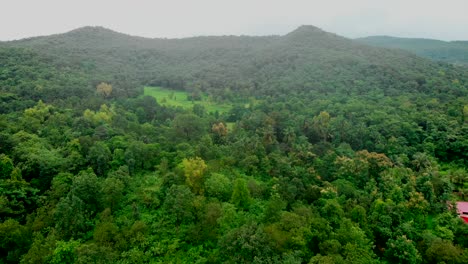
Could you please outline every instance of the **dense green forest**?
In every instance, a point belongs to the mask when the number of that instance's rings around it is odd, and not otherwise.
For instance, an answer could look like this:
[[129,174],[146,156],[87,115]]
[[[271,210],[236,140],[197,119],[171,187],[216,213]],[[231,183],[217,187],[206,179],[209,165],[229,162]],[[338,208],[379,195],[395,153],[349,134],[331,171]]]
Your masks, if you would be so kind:
[[380,47],[395,48],[406,50],[416,54],[420,56],[435,60],[459,65],[468,66],[468,41],[445,41],[430,39],[407,38],[403,38],[384,36],[372,36],[370,37],[360,38],[356,40],[369,45]]
[[306,25],[286,35],[263,37],[233,36],[178,39],[149,39],[129,36],[98,27],[86,27],[63,34],[0,43],[0,263],[465,263],[468,258],[468,226],[456,214],[454,202],[468,199],[468,69],[449,64],[433,62],[402,51],[372,47]]

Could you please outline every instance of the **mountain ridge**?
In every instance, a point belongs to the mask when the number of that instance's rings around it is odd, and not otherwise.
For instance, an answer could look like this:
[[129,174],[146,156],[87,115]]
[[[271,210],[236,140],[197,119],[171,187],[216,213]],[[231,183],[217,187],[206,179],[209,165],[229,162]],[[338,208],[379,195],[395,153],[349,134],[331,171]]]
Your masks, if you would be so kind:
[[450,63],[458,65],[463,65],[468,66],[468,41],[446,41],[433,39],[419,38],[404,38],[388,36],[370,36],[368,37],[355,39],[356,41],[372,46],[405,50],[426,58],[433,59],[431,60]]
[[247,96],[251,95],[260,96],[267,94],[278,96],[284,92],[313,90],[323,92],[332,92],[342,90],[364,93],[365,89],[379,89],[388,93],[397,94],[406,89],[428,89],[420,86],[425,83],[418,80],[423,76],[437,75],[440,70],[437,64],[408,52],[372,46],[325,31],[317,27],[304,25],[282,36],[204,36],[176,39],[153,39],[131,36],[101,27],[83,27],[61,34],[22,40],[5,43],[6,46],[27,48],[53,58],[58,65],[67,65],[78,68],[93,76],[96,80],[112,82],[117,76],[126,75],[125,79],[131,79],[142,85],[151,85],[190,90],[195,88],[210,92],[222,97],[220,91],[227,88]]
[[232,37],[261,37],[280,36],[278,35],[261,36],[249,35],[204,35],[185,37],[178,38],[156,37],[147,37],[130,34],[121,32],[108,28],[101,26],[85,26],[77,28],[64,32],[41,36],[36,36],[18,39],[5,41],[0,41],[0,43],[19,43],[27,41],[34,41],[47,38],[64,37],[68,36],[93,35],[110,35],[124,37],[133,38],[137,38],[143,40],[157,40],[180,40],[202,38]]

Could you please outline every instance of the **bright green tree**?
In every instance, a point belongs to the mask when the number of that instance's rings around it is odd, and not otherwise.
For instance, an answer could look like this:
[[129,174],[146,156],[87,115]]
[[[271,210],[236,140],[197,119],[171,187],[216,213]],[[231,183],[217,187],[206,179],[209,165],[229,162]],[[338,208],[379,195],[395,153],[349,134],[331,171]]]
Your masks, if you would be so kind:
[[239,178],[235,181],[231,199],[231,203],[233,203],[237,208],[246,210],[247,209],[248,209],[252,201],[249,190],[247,186],[246,181],[243,179]]
[[192,190],[196,194],[203,194],[203,187],[205,170],[208,168],[204,160],[198,157],[194,157],[196,158],[183,159],[181,166],[183,169],[187,184]]
[[222,201],[226,201],[230,198],[232,191],[232,184],[229,178],[222,174],[218,173],[212,173],[207,179],[205,182],[205,187],[206,193],[208,196],[215,197]]

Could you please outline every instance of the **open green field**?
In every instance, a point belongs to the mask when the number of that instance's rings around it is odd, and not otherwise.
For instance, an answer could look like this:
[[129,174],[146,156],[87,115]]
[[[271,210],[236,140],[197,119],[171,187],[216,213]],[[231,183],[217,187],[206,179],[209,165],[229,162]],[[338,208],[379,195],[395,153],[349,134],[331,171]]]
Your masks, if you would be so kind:
[[194,101],[188,100],[188,93],[184,91],[180,91],[159,87],[144,87],[144,95],[147,95],[155,97],[158,103],[162,105],[169,106],[181,107],[187,109],[191,109],[195,104],[199,104],[205,107],[207,112],[214,112],[225,113],[229,111],[233,106],[229,104],[223,104],[217,103],[210,101],[206,95],[203,95],[201,101]]

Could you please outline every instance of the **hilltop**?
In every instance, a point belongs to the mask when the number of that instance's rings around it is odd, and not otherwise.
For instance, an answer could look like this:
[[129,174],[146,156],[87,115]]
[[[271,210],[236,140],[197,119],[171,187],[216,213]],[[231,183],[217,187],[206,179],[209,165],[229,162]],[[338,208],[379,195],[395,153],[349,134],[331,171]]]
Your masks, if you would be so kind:
[[362,87],[371,87],[382,90],[387,93],[397,93],[401,90],[413,89],[418,87],[404,87],[403,83],[420,82],[421,76],[433,76],[439,72],[441,66],[402,51],[372,47],[322,30],[313,26],[302,26],[283,36],[252,37],[248,36],[210,36],[179,39],[153,39],[131,36],[100,27],[84,27],[62,34],[27,39],[5,43],[6,46],[28,48],[40,54],[51,57],[60,64],[67,64],[93,75],[95,79],[102,78],[109,81],[123,75],[136,83],[189,90],[196,87],[214,94],[222,87],[247,95],[261,96],[267,94],[277,95],[286,90],[297,92],[311,90],[326,92],[342,91],[363,93]]

